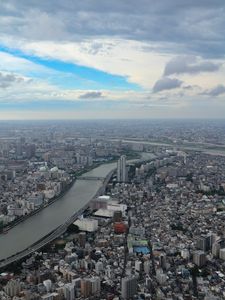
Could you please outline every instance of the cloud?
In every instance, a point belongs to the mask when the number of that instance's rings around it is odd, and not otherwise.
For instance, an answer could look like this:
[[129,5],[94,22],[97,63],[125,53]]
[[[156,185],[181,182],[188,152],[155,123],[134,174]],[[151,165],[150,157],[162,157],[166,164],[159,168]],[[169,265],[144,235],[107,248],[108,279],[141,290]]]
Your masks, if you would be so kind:
[[[221,0],[209,1],[210,0],[188,1],[184,0],[158,1],[153,5],[149,5],[149,0],[140,0],[138,7],[135,0],[125,1],[117,0],[113,1],[97,0],[99,1],[83,0],[76,4],[71,0],[55,0],[54,5],[49,1],[7,0],[9,1],[0,1],[0,43],[15,49],[19,49],[24,53],[44,58],[69,62],[90,67],[107,72],[111,74],[123,76],[131,83],[137,84],[144,88],[150,88],[163,72],[165,64],[171,57],[179,54],[192,55],[200,57],[222,57],[224,53],[225,20],[221,11],[225,11],[225,2]],[[165,70],[165,75],[186,73],[191,74],[196,74],[200,72],[211,72],[219,67],[213,62],[200,60],[182,65],[182,61],[172,67],[172,71]],[[87,89],[100,89],[103,87],[95,87],[91,86]]]
[[7,88],[11,86],[16,83],[25,82],[25,79],[24,78],[12,73],[11,74],[9,73],[0,72],[0,88]]
[[[9,103],[29,103],[36,102],[40,103],[45,102],[49,102],[56,103],[64,101],[65,103],[82,102],[84,103],[89,102],[97,103],[101,102],[101,104],[108,103],[125,103],[144,102],[148,101],[146,97],[149,93],[149,91],[141,91],[143,92],[128,90],[116,90],[104,89],[104,91],[97,90],[93,90],[71,89],[62,89],[57,86],[50,84],[43,80],[35,79],[30,81],[26,78],[27,81],[23,84],[17,84],[9,86],[8,88],[0,89],[0,105],[2,102]],[[80,101],[85,100],[87,101]]]
[[30,76],[39,77],[50,76],[53,72],[53,70],[24,58],[18,57],[12,54],[1,51],[0,52],[0,68],[2,71],[6,71],[11,73],[15,73],[22,74],[25,76]]
[[88,92],[83,94],[79,96],[79,99],[97,99],[102,98],[104,97],[102,93],[103,92],[99,92],[91,91],[93,92]]
[[[225,0],[181,0],[159,1],[140,0],[137,5],[137,0],[112,1],[98,0],[94,1],[90,0],[75,1],[71,0],[60,0],[48,1],[7,0],[0,2],[0,70],[5,74],[15,74],[20,78],[33,78],[32,82],[22,84],[14,78],[2,79],[0,94],[0,102],[29,103],[35,102],[44,104],[50,101],[53,106],[59,102],[76,104],[83,106],[88,110],[102,105],[108,108],[108,115],[113,114],[114,102],[118,108],[126,104],[123,114],[136,102],[138,106],[145,105],[150,105],[158,106],[159,102],[163,102],[162,96],[166,96],[166,105],[173,105],[175,111],[183,103],[190,108],[190,116],[197,116],[197,110],[191,106],[200,104],[202,113],[208,112],[204,105],[207,101],[212,103],[210,97],[200,97],[199,92],[205,90],[208,96],[224,94],[224,86],[218,84],[225,82],[225,74],[223,64],[224,59],[225,13]],[[221,102],[218,96],[208,110],[209,116],[216,101],[215,112],[222,115]],[[149,116],[149,111],[142,109],[139,116]],[[184,79],[180,80],[179,75],[185,75]],[[173,116],[182,115],[174,111]],[[72,69],[69,64],[77,67]],[[158,109],[159,117],[162,111]],[[99,70],[105,73],[100,75]],[[183,115],[187,114],[184,108]],[[161,91],[171,91],[165,93]]]
[[[29,57],[29,55],[43,58],[47,61],[52,60],[57,60],[78,65],[85,66],[108,73],[112,75],[118,75],[124,77],[125,80],[132,84],[137,84],[142,87],[149,88],[154,84],[156,78],[160,77],[166,62],[170,58],[165,55],[163,56],[155,52],[147,52],[142,49],[143,44],[139,42],[117,39],[93,39],[82,41],[75,43],[70,42],[66,43],[48,41],[34,42],[30,42],[24,41],[20,43],[13,40],[8,41],[8,48],[15,47],[26,53],[26,56]],[[91,90],[98,89],[104,89],[104,87],[87,87]],[[110,83],[116,87],[116,83],[113,79]]]
[[71,42],[93,38],[116,38],[159,43],[161,48],[174,52],[198,53],[200,55],[215,57],[224,55],[225,18],[224,20],[225,3],[224,0],[201,0],[197,1],[191,0],[171,0],[169,1],[159,0],[150,6],[149,0],[139,0],[138,6],[136,0],[122,1],[118,0],[110,1],[100,0],[96,1],[84,0],[75,2],[71,0],[55,0],[53,6],[51,1],[45,1],[9,0],[0,2],[0,34],[15,37],[18,39],[30,39],[34,41],[47,40],[64,42],[69,41]]
[[219,85],[218,85],[212,89],[207,91],[202,94],[205,94],[211,96],[216,96],[214,97],[221,95],[221,94],[225,94],[225,86],[221,84]]
[[193,56],[180,56],[174,58],[166,64],[164,72],[164,76],[168,76],[174,74],[183,74],[187,73],[191,74],[195,74],[203,72],[213,72],[218,71],[220,67],[219,64],[208,61],[201,61],[197,58]]
[[160,92],[164,90],[169,90],[173,89],[178,88],[182,85],[183,82],[182,81],[175,78],[171,78],[166,77],[159,79],[155,84],[153,88],[153,92],[155,93]]

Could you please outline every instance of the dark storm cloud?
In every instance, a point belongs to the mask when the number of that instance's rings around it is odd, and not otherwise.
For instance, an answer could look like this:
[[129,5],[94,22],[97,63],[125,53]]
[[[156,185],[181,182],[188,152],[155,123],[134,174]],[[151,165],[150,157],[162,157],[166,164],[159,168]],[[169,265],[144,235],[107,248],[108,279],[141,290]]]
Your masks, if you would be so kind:
[[215,57],[224,56],[225,17],[225,0],[173,0],[167,1],[161,0],[157,1],[149,0],[116,0],[112,1],[100,0],[84,0],[80,1],[68,0],[41,1],[31,0],[10,0],[0,2],[0,13],[4,17],[0,23],[0,30],[2,34],[17,36],[34,40],[72,40],[83,39],[91,37],[117,37],[150,42],[157,42],[168,51],[175,52],[195,53],[202,56]]
[[194,74],[204,72],[213,72],[218,70],[220,66],[219,65],[209,61],[197,61],[196,57],[191,56],[187,56],[183,57],[184,56],[180,57],[173,58],[170,62],[169,61],[165,67],[164,74],[166,76],[174,74],[181,74],[185,73]]
[[79,96],[79,99],[90,99],[103,98],[103,96],[101,92],[97,92],[93,91],[94,92],[88,92],[83,94]]
[[23,78],[13,74],[5,74],[1,72],[0,73],[0,88],[7,88],[14,84],[14,83],[23,82],[24,80]]
[[181,86],[183,82],[175,78],[171,78],[166,77],[159,79],[155,84],[153,88],[153,92],[155,93],[160,92],[164,90],[169,90],[177,88]]

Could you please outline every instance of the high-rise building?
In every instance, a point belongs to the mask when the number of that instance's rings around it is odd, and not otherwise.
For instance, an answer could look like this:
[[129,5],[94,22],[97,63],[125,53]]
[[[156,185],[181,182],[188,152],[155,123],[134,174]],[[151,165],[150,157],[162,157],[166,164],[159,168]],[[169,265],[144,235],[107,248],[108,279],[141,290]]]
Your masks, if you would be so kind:
[[220,249],[221,249],[220,243],[217,243],[217,242],[213,244],[212,247],[212,252],[213,256],[218,258],[220,253]]
[[126,156],[124,155],[122,155],[119,159],[117,163],[117,181],[120,182],[126,182],[128,178],[127,174],[126,161]]
[[137,290],[137,278],[135,276],[132,276],[128,277],[122,278],[122,285],[121,287],[122,299],[132,299],[135,294],[136,294]]
[[43,283],[46,288],[47,293],[49,293],[51,291],[52,285],[52,281],[49,279],[45,280],[44,279]]
[[91,294],[91,284],[89,280],[87,279],[82,279],[81,282],[81,295],[85,298],[89,297]]
[[26,155],[26,157],[29,159],[35,156],[36,148],[35,144],[29,144],[25,146],[27,147],[25,149]]
[[84,248],[85,247],[86,239],[86,233],[84,232],[80,232],[78,236],[78,239],[80,247]]
[[4,288],[5,292],[8,296],[13,297],[19,294],[21,290],[21,285],[19,281],[15,280],[10,280]]
[[160,268],[156,270],[156,278],[158,282],[160,285],[164,285],[166,283],[167,279],[167,275],[165,274],[164,273],[162,268]]
[[198,238],[196,247],[198,247],[196,248],[205,252],[211,250],[212,246],[212,235],[208,235],[206,236],[202,236]]
[[100,278],[96,276],[95,277],[87,278],[83,278],[81,281],[81,295],[85,298],[89,297],[89,296],[93,295],[98,296],[101,290],[101,285]]
[[199,250],[198,251],[194,251],[193,256],[193,261],[197,266],[201,267],[205,265],[206,261],[206,256],[204,252]]
[[139,274],[141,272],[142,268],[142,262],[138,260],[136,260],[135,263],[135,271]]
[[75,298],[75,285],[73,283],[69,283],[65,285],[64,288],[64,296],[66,300],[74,300]]
[[99,295],[99,294],[101,290],[101,284],[100,277],[96,277],[98,276],[90,278],[91,288],[92,295]]
[[224,249],[220,249],[219,254],[219,258],[223,260],[225,260],[225,247]]
[[21,156],[22,154],[22,143],[21,142],[17,142],[16,147],[16,156]]
[[147,261],[145,261],[144,264],[144,272],[147,274],[149,274],[150,270],[150,264],[149,260]]

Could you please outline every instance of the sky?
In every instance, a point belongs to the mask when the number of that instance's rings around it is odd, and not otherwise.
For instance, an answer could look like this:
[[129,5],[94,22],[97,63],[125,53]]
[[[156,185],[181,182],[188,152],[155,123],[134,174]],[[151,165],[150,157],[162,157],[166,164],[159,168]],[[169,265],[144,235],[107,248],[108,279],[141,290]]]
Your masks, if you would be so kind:
[[17,119],[70,119],[157,118],[225,118],[225,17],[225,0],[156,0],[38,0],[0,0],[0,120]]

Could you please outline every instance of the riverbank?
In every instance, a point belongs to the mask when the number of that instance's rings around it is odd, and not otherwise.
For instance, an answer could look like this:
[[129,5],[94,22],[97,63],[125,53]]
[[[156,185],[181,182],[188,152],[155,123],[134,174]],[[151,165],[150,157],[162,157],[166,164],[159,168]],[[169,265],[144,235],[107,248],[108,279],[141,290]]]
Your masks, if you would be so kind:
[[76,180],[76,177],[73,177],[72,181],[71,181],[59,195],[53,197],[49,202],[42,205],[37,209],[34,210],[28,214],[19,218],[4,226],[3,225],[3,230],[0,234],[7,234],[11,229],[27,219],[33,216],[52,204],[56,201],[62,198],[74,184]]

